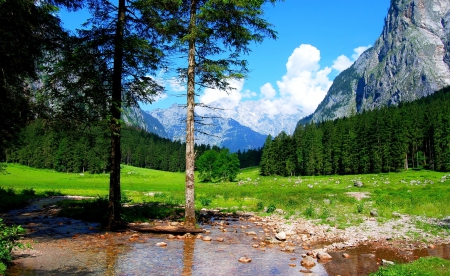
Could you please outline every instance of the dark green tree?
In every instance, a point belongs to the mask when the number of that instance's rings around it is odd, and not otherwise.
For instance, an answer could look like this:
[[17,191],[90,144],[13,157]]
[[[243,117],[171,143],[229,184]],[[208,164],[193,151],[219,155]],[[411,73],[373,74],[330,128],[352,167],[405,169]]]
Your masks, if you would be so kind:
[[175,42],[179,52],[187,57],[187,66],[179,69],[180,78],[187,83],[187,109],[186,132],[186,185],[185,225],[189,228],[195,226],[194,186],[194,169],[195,165],[194,136],[194,117],[196,85],[201,88],[208,87],[227,91],[231,89],[229,81],[233,79],[241,79],[247,74],[248,70],[246,61],[240,58],[241,54],[246,54],[250,52],[250,44],[255,42],[260,43],[266,37],[275,38],[276,34],[271,25],[264,19],[262,6],[266,3],[274,3],[276,0],[258,0],[254,1],[232,0],[182,0],[179,11],[178,18],[177,34]]

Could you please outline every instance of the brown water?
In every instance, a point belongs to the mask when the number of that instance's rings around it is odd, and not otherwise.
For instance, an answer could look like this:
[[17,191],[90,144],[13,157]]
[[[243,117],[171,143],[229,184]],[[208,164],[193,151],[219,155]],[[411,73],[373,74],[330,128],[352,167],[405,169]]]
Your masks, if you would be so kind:
[[[282,247],[276,244],[253,249],[252,244],[259,244],[265,237],[263,229],[250,222],[224,219],[225,233],[219,226],[203,225],[203,228],[211,231],[210,235],[213,239],[210,243],[194,237],[183,239],[169,239],[167,234],[145,234],[139,233],[137,237],[132,237],[133,232],[115,233],[106,233],[98,230],[98,225],[78,221],[49,217],[39,217],[39,212],[24,210],[6,218],[24,222],[25,227],[33,230],[27,236],[38,243],[32,243],[33,249],[17,251],[13,266],[8,270],[7,275],[177,275],[303,275],[308,270],[300,265],[301,255],[306,252],[299,244],[295,244],[295,253],[281,252]],[[317,275],[366,275],[377,270],[382,259],[397,262],[408,262],[423,256],[437,256],[450,259],[450,245],[439,245],[434,249],[408,250],[402,251],[379,248],[375,245],[366,245],[340,252],[331,252],[333,259],[326,263],[318,263],[309,270]],[[245,256],[251,258],[251,263],[239,263],[239,258]],[[256,232],[257,240],[245,233],[250,231]],[[163,241],[167,243],[167,247],[157,247],[157,243]],[[344,252],[350,254],[349,259],[342,256]],[[224,238],[224,242],[219,242],[216,238]]]

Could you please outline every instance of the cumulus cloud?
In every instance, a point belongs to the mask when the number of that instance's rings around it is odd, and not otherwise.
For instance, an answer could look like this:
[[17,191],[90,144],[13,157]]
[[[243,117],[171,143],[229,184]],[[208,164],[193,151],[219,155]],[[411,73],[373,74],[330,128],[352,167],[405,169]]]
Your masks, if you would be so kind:
[[230,85],[233,89],[230,93],[230,91],[227,92],[222,90],[217,89],[207,88],[204,91],[203,95],[200,96],[200,102],[205,104],[209,104],[215,101],[217,101],[225,98],[231,102],[236,104],[236,105],[240,102],[242,98],[247,96],[249,96],[245,94],[245,90],[243,95],[242,92],[243,86],[245,81],[236,79],[232,79],[228,81]]
[[[267,115],[272,117],[281,114],[289,115],[298,114],[299,118],[313,113],[326,94],[332,83],[329,76],[333,69],[340,72],[350,67],[363,52],[371,46],[364,46],[355,48],[353,54],[350,58],[344,55],[339,56],[329,68],[328,66],[321,68],[319,63],[321,58],[319,50],[314,46],[307,44],[302,44],[294,50],[287,60],[286,67],[286,72],[276,84],[278,90],[270,83],[266,83],[260,87],[260,93],[259,106]],[[219,104],[221,108],[228,109],[230,113],[245,98],[251,98],[256,96],[255,92],[244,90],[244,81],[234,79],[229,82],[234,89],[230,94],[216,89],[205,89],[200,98],[200,102],[207,104],[215,102]]]
[[351,59],[344,55],[339,56],[336,60],[333,61],[333,63],[332,68],[338,71],[339,72],[341,72],[350,67],[359,57],[364,51],[371,47],[370,45],[368,46],[361,46],[354,49],[354,53],[352,54]]
[[171,91],[178,92],[186,92],[187,89],[185,85],[182,83],[176,78],[172,78],[166,81],[169,86]]
[[328,76],[332,69],[328,67],[320,69],[319,60],[320,62],[320,51],[312,45],[303,44],[296,48],[289,58],[286,67],[286,73],[277,84],[281,97],[277,99],[271,104],[265,102],[265,108],[270,115],[275,115],[279,113],[292,114],[300,114],[302,116],[308,115],[314,111],[317,106],[323,99],[332,83]]
[[270,83],[265,83],[260,89],[261,93],[265,99],[271,99],[275,97],[276,95],[276,90],[274,89]]

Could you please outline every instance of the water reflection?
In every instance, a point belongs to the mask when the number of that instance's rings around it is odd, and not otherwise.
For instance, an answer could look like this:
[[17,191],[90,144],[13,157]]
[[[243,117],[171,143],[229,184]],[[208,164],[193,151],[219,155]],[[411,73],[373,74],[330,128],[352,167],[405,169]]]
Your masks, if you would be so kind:
[[192,274],[193,267],[194,253],[195,243],[196,239],[184,239],[183,256],[183,270],[181,275],[186,276],[191,276]]

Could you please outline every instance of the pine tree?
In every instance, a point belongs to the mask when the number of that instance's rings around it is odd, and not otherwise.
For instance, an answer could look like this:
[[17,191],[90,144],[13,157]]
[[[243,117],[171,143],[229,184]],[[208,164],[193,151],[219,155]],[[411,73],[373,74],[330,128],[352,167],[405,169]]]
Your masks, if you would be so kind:
[[187,83],[187,101],[186,138],[186,176],[185,191],[186,197],[185,208],[186,212],[185,219],[185,226],[192,229],[195,225],[194,186],[194,169],[195,165],[194,136],[194,117],[196,85],[200,87],[208,87],[227,91],[231,90],[230,79],[242,79],[248,71],[246,61],[239,58],[241,54],[247,54],[250,50],[249,45],[253,42],[261,42],[265,36],[275,38],[275,32],[271,29],[271,25],[263,19],[262,5],[269,1],[274,4],[275,0],[259,0],[253,1],[231,0],[182,0],[178,16],[177,36],[175,42],[182,54],[187,55],[187,67],[179,68],[180,78]]

